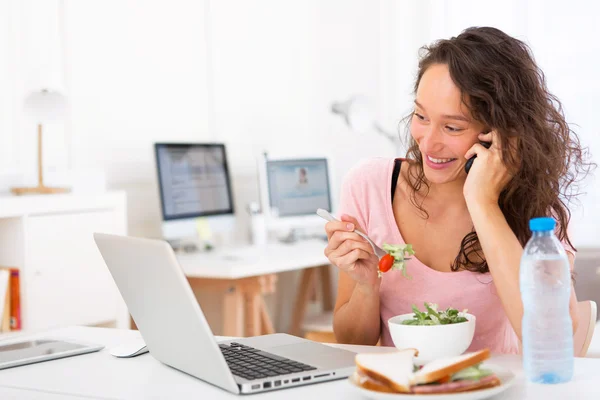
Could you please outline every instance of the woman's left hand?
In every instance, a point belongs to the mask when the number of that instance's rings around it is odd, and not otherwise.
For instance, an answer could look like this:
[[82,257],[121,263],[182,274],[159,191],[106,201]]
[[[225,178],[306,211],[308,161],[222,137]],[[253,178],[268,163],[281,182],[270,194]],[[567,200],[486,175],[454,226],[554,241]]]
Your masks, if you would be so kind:
[[488,133],[481,133],[478,138],[482,142],[491,142],[491,147],[487,149],[479,143],[472,146],[465,155],[466,160],[475,155],[477,155],[469,172],[463,188],[463,194],[467,202],[467,206],[479,204],[487,205],[492,204],[497,205],[500,194],[512,177],[502,159],[502,151],[499,138],[495,130]]

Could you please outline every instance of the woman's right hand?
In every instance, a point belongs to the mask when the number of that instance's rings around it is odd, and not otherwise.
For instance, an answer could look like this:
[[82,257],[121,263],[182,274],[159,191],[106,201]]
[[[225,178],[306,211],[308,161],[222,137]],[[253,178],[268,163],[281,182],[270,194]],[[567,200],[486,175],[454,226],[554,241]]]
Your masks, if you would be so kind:
[[365,287],[372,288],[378,288],[380,284],[380,280],[378,277],[378,258],[375,254],[370,244],[355,232],[354,229],[360,229],[356,219],[347,215],[341,215],[341,221],[334,221],[328,222],[325,226],[328,239],[328,244],[325,249],[324,253],[333,265],[338,267],[359,284]]

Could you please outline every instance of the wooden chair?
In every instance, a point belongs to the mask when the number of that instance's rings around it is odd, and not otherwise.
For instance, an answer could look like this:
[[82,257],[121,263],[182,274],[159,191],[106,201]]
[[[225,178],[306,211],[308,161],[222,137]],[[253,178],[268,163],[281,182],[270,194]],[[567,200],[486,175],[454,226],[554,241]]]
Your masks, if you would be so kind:
[[597,316],[597,304],[593,301],[588,300],[586,301],[582,301],[577,304],[579,323],[577,330],[574,335],[574,353],[576,357],[585,357],[588,351],[594,332]]
[[[306,269],[302,271],[300,287],[297,294],[289,333],[296,336],[301,336],[310,337],[311,340],[321,341],[331,343],[334,339],[332,327],[334,302],[332,290],[331,273],[329,264],[321,267]],[[307,318],[306,313],[310,303],[319,304],[321,310],[317,315]],[[320,333],[324,333],[327,337],[323,337]]]
[[305,338],[313,341],[325,343],[336,343],[335,335],[333,332],[333,312],[329,311],[315,316],[311,318],[307,318],[304,322],[302,326]]

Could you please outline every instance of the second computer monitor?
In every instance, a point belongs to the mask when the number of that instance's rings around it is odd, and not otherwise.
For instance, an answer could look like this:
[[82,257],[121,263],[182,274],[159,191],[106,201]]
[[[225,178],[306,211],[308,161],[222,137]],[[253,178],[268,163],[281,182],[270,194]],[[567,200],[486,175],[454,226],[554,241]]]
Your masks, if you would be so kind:
[[264,157],[259,164],[262,203],[268,229],[280,233],[298,228],[304,229],[314,227],[319,229],[323,221],[314,213],[320,208],[332,211],[333,200],[331,191],[330,166],[327,157],[299,158],[274,158]]
[[330,210],[331,204],[327,159],[268,160],[266,164],[270,207],[275,216],[284,217],[311,215],[319,208]]

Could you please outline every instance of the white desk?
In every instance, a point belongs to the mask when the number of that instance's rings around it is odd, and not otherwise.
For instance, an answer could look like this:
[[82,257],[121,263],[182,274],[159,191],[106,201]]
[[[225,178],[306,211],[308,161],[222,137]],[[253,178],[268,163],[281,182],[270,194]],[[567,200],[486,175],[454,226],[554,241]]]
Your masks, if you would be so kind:
[[238,337],[274,333],[273,325],[265,305],[263,296],[274,291],[278,273],[296,270],[303,270],[301,281],[297,294],[289,333],[300,335],[300,327],[304,318],[307,302],[316,279],[316,275],[320,274],[319,282],[323,292],[323,311],[331,311],[333,307],[333,297],[331,291],[331,278],[327,267],[330,263],[323,253],[327,242],[321,240],[301,240],[289,244],[278,242],[270,243],[260,247],[248,246],[187,254],[181,253],[176,256],[192,287],[198,290],[214,290],[224,293],[223,335]]
[[[3,400],[77,400],[90,399],[90,397],[85,397],[64,393],[54,393],[35,390],[23,389],[19,389],[7,387],[0,387],[0,398]],[[99,397],[95,397],[92,399],[100,399]]]
[[252,246],[246,246],[228,249],[226,248],[208,252],[188,253],[177,254],[177,258],[186,275],[192,278],[239,279],[303,269],[329,264],[329,260],[325,257],[324,252],[327,243],[322,240],[300,240],[290,244],[279,242],[270,243],[260,247]]
[[[214,400],[240,398],[160,363],[149,354],[130,359],[119,359],[111,356],[106,349],[139,336],[138,331],[97,328],[74,327],[31,336],[36,337],[54,337],[100,343],[108,348],[95,353],[4,370],[0,370],[0,395],[13,393],[18,398],[36,398],[53,400],[63,394],[67,399],[80,397],[110,399],[209,399]],[[600,372],[600,359],[576,358],[574,379],[567,384],[555,385],[535,385],[524,382],[520,357],[503,355],[491,358],[494,363],[509,368],[517,374],[517,381],[513,387],[494,399],[499,400],[515,399],[538,400],[571,399],[600,399],[600,386],[596,383]],[[332,382],[309,385],[303,387],[253,395],[251,399],[342,399],[347,400],[362,399],[345,379]],[[387,349],[362,346],[338,346],[359,351],[384,351]],[[600,343],[596,340],[595,348]]]

